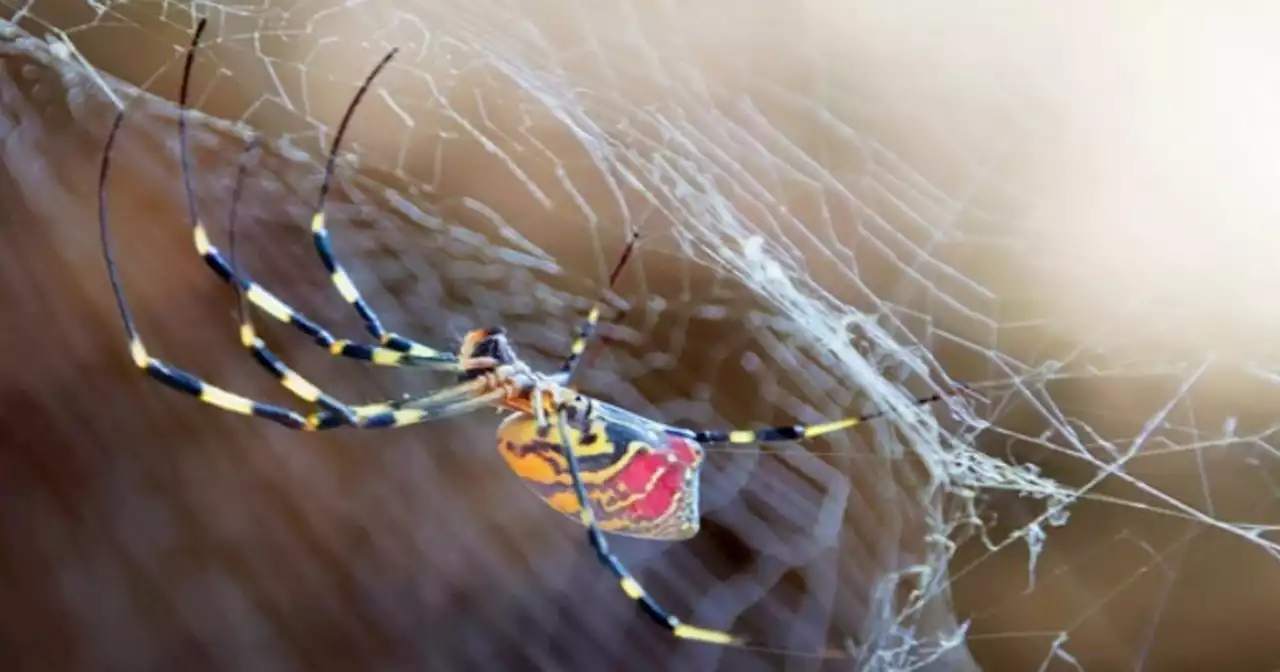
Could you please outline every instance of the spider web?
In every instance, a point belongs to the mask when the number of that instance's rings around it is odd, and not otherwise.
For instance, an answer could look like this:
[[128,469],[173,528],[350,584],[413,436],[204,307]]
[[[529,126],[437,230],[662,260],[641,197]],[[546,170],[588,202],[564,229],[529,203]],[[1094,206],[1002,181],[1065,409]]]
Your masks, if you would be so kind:
[[[1,30],[7,178],[100,300],[110,299],[93,260],[92,173],[49,169],[75,150],[91,165],[116,105],[135,100],[117,164],[156,201],[179,202],[173,105],[180,53],[198,13],[212,23],[196,67],[195,181],[204,216],[224,212],[238,156],[250,131],[269,140],[243,206],[242,260],[266,284],[345,334],[358,325],[324,285],[303,228],[335,123],[363,75],[388,48],[401,51],[355,117],[330,214],[339,252],[372,303],[399,331],[442,345],[475,325],[503,324],[529,360],[550,367],[567,348],[572,326],[599,293],[629,230],[640,230],[642,251],[608,298],[616,321],[580,382],[589,393],[677,425],[713,427],[809,422],[883,408],[886,419],[806,446],[713,450],[703,477],[704,532],[686,544],[616,540],[615,549],[663,604],[691,622],[745,632],[777,648],[803,651],[845,641],[854,659],[842,662],[674,645],[632,611],[571,526],[529,497],[490,450],[494,421],[473,418],[392,438],[341,438],[359,452],[318,452],[266,430],[186,440],[233,422],[204,409],[162,418],[187,401],[143,387],[157,410],[106,432],[111,445],[157,444],[104,452],[105,473],[201,473],[184,487],[136,488],[136,481],[92,478],[80,505],[106,524],[108,544],[42,501],[42,483],[7,483],[5,534],[41,532],[20,548],[6,541],[13,566],[58,566],[57,581],[12,582],[27,604],[59,604],[4,631],[14,655],[29,666],[153,668],[176,659],[216,668],[535,666],[550,669],[729,669],[1162,669],[1239,654],[1212,642],[1188,654],[1178,628],[1196,628],[1186,604],[1243,599],[1255,590],[1229,581],[1273,571],[1269,516],[1273,421],[1224,400],[1222,381],[1272,387],[1275,367],[1197,349],[1154,348],[1113,328],[1066,329],[1046,298],[1044,239],[1020,228],[1045,206],[1027,196],[1060,176],[1030,170],[1063,127],[1054,96],[1020,64],[919,46],[947,43],[946,31],[981,23],[940,14],[930,22],[868,7],[835,17],[817,5],[764,7],[635,3],[96,3],[4,0]],[[183,327],[165,321],[153,238],[182,241],[179,221],[122,222],[126,277],[151,339],[182,353]],[[328,361],[266,328],[291,361],[345,398],[423,390],[422,376]],[[207,358],[201,375],[278,397],[236,350],[232,326],[218,307],[202,328],[228,355]],[[75,645],[56,658],[32,644],[41,630],[69,631]],[[913,407],[910,399],[949,389],[956,380],[976,389],[943,405]],[[306,526],[262,511],[262,490],[269,510],[307,501]],[[179,548],[199,559],[200,572],[151,563]],[[1224,578],[1204,558],[1226,549],[1245,567]],[[52,214],[62,197],[86,203],[76,222]],[[46,314],[69,344],[77,317]],[[210,536],[237,550],[234,562],[205,548]],[[140,566],[121,589],[120,557]],[[199,452],[232,451],[227,466]]]

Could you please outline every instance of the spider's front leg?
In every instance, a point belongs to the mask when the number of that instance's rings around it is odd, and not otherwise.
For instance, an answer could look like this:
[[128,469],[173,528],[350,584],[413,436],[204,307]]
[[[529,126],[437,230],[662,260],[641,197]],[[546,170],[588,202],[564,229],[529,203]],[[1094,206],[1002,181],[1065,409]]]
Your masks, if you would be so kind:
[[[550,377],[559,386],[569,386],[585,351],[596,333],[602,303],[597,301],[577,329],[569,354],[558,371]],[[612,289],[623,268],[632,255],[639,238],[638,232],[632,232],[624,249],[609,276],[609,288]]]
[[[197,25],[186,52],[178,101],[178,133],[180,165],[194,247],[198,254],[219,279],[235,288],[257,309],[310,337],[313,343],[324,348],[333,356],[359,360],[383,366],[398,367],[418,366],[447,371],[458,371],[458,363],[452,353],[438,351],[409,340],[387,337],[378,345],[336,338],[325,328],[272,293],[227,260],[211,242],[207,228],[200,219],[194,194],[188,146],[187,119],[187,103],[195,55],[202,35],[207,26],[207,19],[202,18]],[[347,275],[336,267],[330,271],[332,279],[349,302],[354,290]],[[377,67],[382,68],[391,54]],[[334,159],[330,156],[329,174]],[[326,189],[331,175],[327,175],[325,185]],[[335,407],[331,412],[342,412]],[[317,237],[317,246],[323,242]]]

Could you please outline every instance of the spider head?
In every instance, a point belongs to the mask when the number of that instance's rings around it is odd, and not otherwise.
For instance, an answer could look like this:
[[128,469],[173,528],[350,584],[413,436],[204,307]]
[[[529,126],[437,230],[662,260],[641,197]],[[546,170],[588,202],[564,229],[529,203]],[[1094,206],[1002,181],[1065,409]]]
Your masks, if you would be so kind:
[[517,356],[507,337],[505,329],[500,326],[473,330],[467,333],[459,350],[459,359],[464,369],[459,376],[460,381],[470,380],[491,372],[497,367],[517,363]]

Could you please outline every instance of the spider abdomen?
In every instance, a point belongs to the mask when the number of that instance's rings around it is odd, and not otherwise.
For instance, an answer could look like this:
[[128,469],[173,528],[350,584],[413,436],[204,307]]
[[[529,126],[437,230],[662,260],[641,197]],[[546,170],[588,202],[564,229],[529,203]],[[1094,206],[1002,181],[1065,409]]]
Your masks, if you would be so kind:
[[[688,439],[664,432],[662,425],[619,408],[595,401],[587,419],[575,418],[569,422],[570,441],[578,457],[582,479],[600,528],[608,533],[652,539],[681,540],[695,535],[699,526],[699,471],[704,458],[702,448]],[[535,419],[525,412],[509,416],[498,429],[499,451],[513,471],[549,506],[579,521],[580,504],[573,488],[568,464],[555,426],[539,433]]]

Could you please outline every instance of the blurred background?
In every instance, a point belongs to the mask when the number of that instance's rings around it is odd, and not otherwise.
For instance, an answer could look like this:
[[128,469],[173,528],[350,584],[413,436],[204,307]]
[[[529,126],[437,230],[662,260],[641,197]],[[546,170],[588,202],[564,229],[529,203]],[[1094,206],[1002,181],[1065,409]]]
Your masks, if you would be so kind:
[[[1280,78],[1273,68],[1278,11],[1265,3],[1210,7],[1085,2],[1059,8],[1010,3],[698,3],[407,2],[185,3],[0,0],[0,345],[0,662],[5,670],[464,669],[1274,670],[1280,667],[1276,491],[1277,316],[1267,288],[1276,283]],[[397,432],[298,434],[207,408],[149,382],[130,366],[96,237],[99,157],[116,105],[130,103],[108,187],[111,224],[127,293],[152,353],[240,393],[291,403],[236,343],[233,298],[192,252],[177,162],[176,101],[182,54],[198,15],[211,21],[194,73],[191,147],[200,212],[222,242],[231,186],[248,135],[265,139],[240,207],[239,256],[249,273],[341,336],[358,336],[361,324],[329,287],[305,231],[334,128],[364,75],[390,47],[401,50],[354,117],[328,221],[349,271],[389,326],[431,344],[454,344],[471,326],[505,324],[528,359],[547,367],[567,349],[574,323],[603,292],[613,321],[581,381],[586,391],[665,421],[704,428],[809,421],[887,408],[887,419],[811,444],[712,451],[703,477],[704,531],[680,545],[618,539],[614,549],[663,603],[690,622],[744,632],[774,648],[803,651],[847,642],[855,657],[841,662],[674,643],[639,616],[586,547],[579,529],[534,499],[496,455],[491,412]],[[340,398],[365,401],[430,389],[445,381],[426,372],[379,370],[331,358],[295,334],[257,320],[276,353]],[[982,392],[921,410],[906,403],[954,381],[977,383]],[[606,275],[632,228],[642,233],[640,252],[609,293]]]

